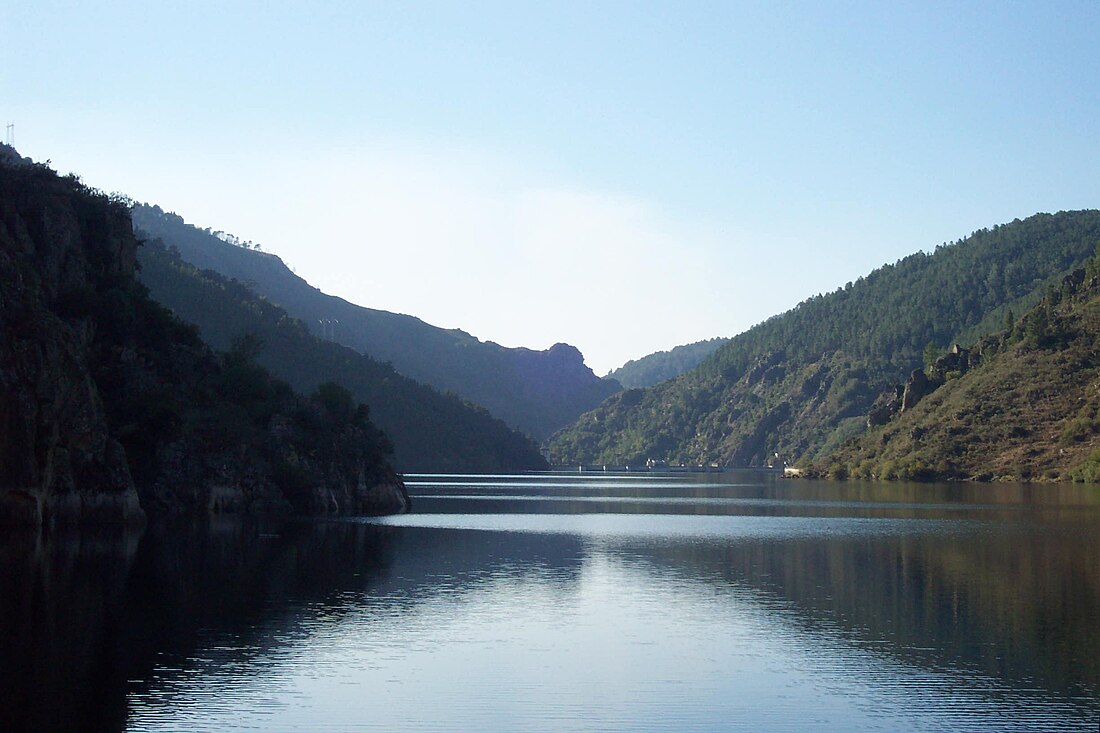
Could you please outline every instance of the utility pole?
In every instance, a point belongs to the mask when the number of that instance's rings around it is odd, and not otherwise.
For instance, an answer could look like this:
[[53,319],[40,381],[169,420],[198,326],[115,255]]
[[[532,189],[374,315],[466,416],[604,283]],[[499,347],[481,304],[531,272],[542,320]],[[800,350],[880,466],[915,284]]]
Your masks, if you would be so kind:
[[14,122],[9,122],[6,126],[5,144],[11,147],[14,147],[15,141],[15,126]]

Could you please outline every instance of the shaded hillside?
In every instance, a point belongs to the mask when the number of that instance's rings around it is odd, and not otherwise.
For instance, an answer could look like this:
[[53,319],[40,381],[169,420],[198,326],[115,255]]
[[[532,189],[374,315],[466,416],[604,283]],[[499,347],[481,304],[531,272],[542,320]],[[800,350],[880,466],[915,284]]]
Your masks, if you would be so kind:
[[[444,392],[451,391],[488,409],[494,416],[540,440],[569,423],[619,389],[618,383],[600,379],[585,365],[579,350],[560,343],[546,351],[504,347],[480,340],[460,330],[446,330],[428,324],[415,317],[361,307],[317,290],[288,269],[278,257],[228,243],[211,234],[187,224],[180,217],[154,206],[136,205],[132,211],[136,228],[178,250],[184,261],[251,285],[257,292],[304,322],[314,334],[327,337],[380,361],[391,363],[398,372]],[[322,320],[340,322],[325,335]]]
[[227,355],[216,355],[200,341],[196,333],[150,299],[134,276],[137,246],[127,206],[82,186],[78,180],[17,158],[5,150],[0,173],[0,523],[39,524],[141,521],[148,512],[261,510],[310,514],[395,512],[407,507],[407,495],[386,459],[389,443],[343,388],[324,384],[307,400],[254,364],[246,342]]
[[675,347],[671,350],[655,352],[636,360],[632,360],[608,374],[607,378],[614,379],[625,388],[644,388],[677,376],[695,367],[730,340],[727,338],[716,338]]
[[1042,289],[1085,261],[1100,240],[1100,211],[1080,211],[1038,215],[978,232],[958,242],[904,258],[827,295],[818,295],[738,336],[691,372],[644,390],[630,390],[615,396],[551,439],[551,460],[572,463],[632,463],[651,458],[692,464],[761,465],[775,457],[793,462],[825,454],[865,429],[865,417],[876,397],[922,364],[929,343],[945,348],[959,334],[998,330],[1008,309],[1020,312],[1036,300]]
[[816,465],[816,472],[842,477],[932,480],[980,479],[1054,480],[1075,478],[1092,481],[1100,479],[1100,270],[1093,261],[1050,291],[1039,304],[1008,329],[937,361],[928,370],[916,372],[898,393],[909,399],[871,420],[881,424]]
[[346,386],[356,399],[369,404],[372,416],[395,444],[395,464],[403,471],[438,472],[495,472],[545,468],[545,462],[532,442],[480,408],[452,395],[444,395],[395,372],[393,368],[344,346],[317,338],[299,321],[237,281],[231,281],[211,271],[199,271],[157,240],[146,242],[139,252],[142,280],[156,300],[170,308],[184,320],[197,325],[204,340],[218,348],[226,348],[244,334],[258,339],[257,361],[301,391],[308,391],[329,380]]

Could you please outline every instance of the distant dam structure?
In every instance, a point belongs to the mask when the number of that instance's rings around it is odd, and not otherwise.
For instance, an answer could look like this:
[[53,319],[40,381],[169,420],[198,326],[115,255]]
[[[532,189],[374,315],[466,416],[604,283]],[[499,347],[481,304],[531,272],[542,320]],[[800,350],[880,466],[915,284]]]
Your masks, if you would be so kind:
[[[721,473],[732,470],[743,470],[714,465],[684,466],[654,465],[640,464],[632,465],[594,464],[570,464],[566,465],[555,465],[550,469],[555,472],[583,473]],[[772,469],[744,469],[748,470],[774,470]]]
[[711,474],[735,471],[744,472],[771,473],[782,475],[800,475],[800,470],[791,468],[776,452],[766,465],[760,466],[741,466],[723,465],[716,462],[695,465],[671,464],[664,460],[651,458],[643,462],[627,464],[584,464],[554,463],[551,459],[549,447],[544,445],[541,450],[543,456],[551,466],[551,472],[572,473],[645,473],[668,474]]

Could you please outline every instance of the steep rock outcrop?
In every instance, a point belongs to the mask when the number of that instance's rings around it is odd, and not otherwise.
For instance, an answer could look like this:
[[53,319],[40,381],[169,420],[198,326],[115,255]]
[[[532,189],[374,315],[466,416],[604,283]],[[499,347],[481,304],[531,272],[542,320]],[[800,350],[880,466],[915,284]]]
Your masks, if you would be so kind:
[[904,385],[898,385],[894,389],[884,392],[875,400],[868,414],[867,427],[870,428],[888,423],[900,410],[904,393]]
[[99,521],[140,522],[144,518],[122,446],[110,433],[102,400],[93,378],[89,347],[96,333],[87,321],[64,319],[61,306],[74,295],[133,271],[134,239],[125,235],[128,218],[122,208],[74,206],[69,194],[75,182],[43,175],[41,170],[12,155],[9,149],[0,165],[0,522],[30,524]]
[[917,369],[912,372],[903,389],[900,408],[900,412],[911,409],[924,397],[935,389],[936,385],[928,379],[923,370]]
[[884,424],[898,414],[912,408],[925,397],[944,385],[948,380],[961,376],[980,363],[980,344],[978,349],[966,349],[956,344],[949,353],[936,359],[926,370],[917,369],[913,371],[904,385],[897,386],[895,392],[897,402],[891,402],[890,397],[892,393],[886,392],[877,400],[868,416],[867,427]]

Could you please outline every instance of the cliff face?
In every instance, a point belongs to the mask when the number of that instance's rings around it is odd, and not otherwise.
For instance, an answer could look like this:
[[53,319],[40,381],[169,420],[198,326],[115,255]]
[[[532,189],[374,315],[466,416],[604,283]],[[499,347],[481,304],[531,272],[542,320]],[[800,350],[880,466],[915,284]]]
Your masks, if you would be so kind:
[[127,207],[7,152],[0,156],[0,523],[53,524],[142,521],[147,511],[292,511],[305,514],[390,513],[408,508],[405,490],[386,460],[389,443],[342,387],[324,384],[311,398],[302,398],[253,363],[257,345],[248,343],[221,357],[202,344],[194,330],[151,301],[135,279],[136,245]]
[[26,523],[100,521],[141,521],[143,515],[122,446],[110,433],[102,400],[92,375],[89,350],[96,333],[85,319],[64,319],[57,307],[71,296],[133,271],[135,241],[127,233],[128,220],[122,208],[76,206],[71,195],[75,182],[44,175],[40,169],[20,162],[13,166],[0,163],[0,522]]

